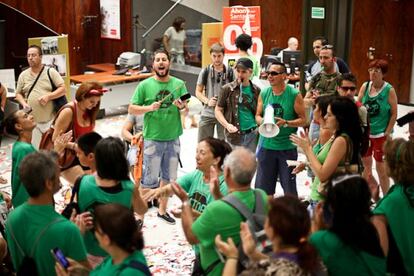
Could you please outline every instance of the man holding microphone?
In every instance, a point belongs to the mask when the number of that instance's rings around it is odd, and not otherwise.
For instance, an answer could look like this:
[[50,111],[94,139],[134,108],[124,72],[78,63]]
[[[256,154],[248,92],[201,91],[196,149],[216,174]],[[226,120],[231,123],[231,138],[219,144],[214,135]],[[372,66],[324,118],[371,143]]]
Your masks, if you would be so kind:
[[217,104],[215,108],[215,116],[220,123],[225,129],[226,140],[233,146],[243,146],[255,153],[257,142],[257,125],[255,120],[255,116],[257,107],[257,101],[260,93],[260,89],[250,81],[253,69],[253,63],[249,58],[243,57],[238,59],[235,67],[237,80],[223,86],[222,90],[218,98]]

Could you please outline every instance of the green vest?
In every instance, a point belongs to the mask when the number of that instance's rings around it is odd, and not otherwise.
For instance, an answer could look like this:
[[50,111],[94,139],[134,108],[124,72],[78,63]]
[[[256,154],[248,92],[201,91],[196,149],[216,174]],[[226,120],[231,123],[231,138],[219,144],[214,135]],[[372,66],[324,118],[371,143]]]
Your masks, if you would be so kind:
[[364,95],[362,99],[362,103],[366,106],[370,122],[370,135],[376,135],[384,133],[388,125],[389,121],[391,117],[391,107],[388,101],[389,97],[389,92],[392,87],[389,83],[385,82],[384,87],[377,96],[371,97],[369,93],[372,83],[372,82],[365,83],[366,87]]
[[[270,86],[261,91],[260,96],[263,103],[263,107],[262,116],[264,116],[264,111],[267,105],[271,104],[274,109],[274,116],[282,118],[286,120],[294,120],[298,117],[294,109],[295,100],[299,92],[295,89],[288,85],[287,85],[284,91],[281,95],[277,96],[274,95]],[[296,148],[290,140],[289,137],[292,133],[296,133],[297,129],[296,127],[280,127],[280,131],[278,135],[271,138],[267,138],[260,135],[260,146],[266,149],[275,150],[287,150]]]

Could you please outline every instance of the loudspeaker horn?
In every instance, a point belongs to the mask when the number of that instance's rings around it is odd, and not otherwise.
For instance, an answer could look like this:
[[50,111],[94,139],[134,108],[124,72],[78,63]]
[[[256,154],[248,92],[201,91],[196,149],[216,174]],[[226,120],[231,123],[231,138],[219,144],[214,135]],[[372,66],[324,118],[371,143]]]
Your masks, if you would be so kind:
[[271,138],[277,136],[280,130],[277,124],[275,124],[274,115],[274,110],[272,106],[268,105],[265,110],[263,123],[260,125],[259,129],[259,133],[263,136],[267,138]]

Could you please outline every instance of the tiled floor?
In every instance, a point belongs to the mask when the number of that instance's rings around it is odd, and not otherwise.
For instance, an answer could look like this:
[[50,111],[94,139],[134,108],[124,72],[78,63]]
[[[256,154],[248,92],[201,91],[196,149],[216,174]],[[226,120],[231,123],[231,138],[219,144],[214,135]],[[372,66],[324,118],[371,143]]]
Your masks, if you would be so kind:
[[[146,246],[144,251],[152,271],[156,275],[189,275],[193,256],[191,248],[185,240],[181,226],[181,221],[178,219],[176,225],[169,225],[156,218],[156,208],[151,208],[145,216],[144,228],[143,228]],[[184,134],[180,137],[181,145],[181,156],[183,167],[179,169],[178,174],[179,176],[191,171],[195,168],[195,150],[197,142],[197,129],[193,128],[184,130]],[[125,115],[119,115],[98,120],[96,130],[104,136],[119,136]],[[9,138],[5,138],[0,149],[0,173],[10,181],[11,160],[10,159],[11,145],[13,141]],[[308,196],[309,192],[309,180],[304,173],[300,173],[297,178],[298,190],[299,196],[304,197]],[[406,126],[402,128],[395,126],[395,137],[407,137],[408,130]],[[171,209],[178,208],[179,204],[177,197],[172,197],[167,208]],[[66,185],[56,196],[56,201],[62,201],[62,197],[66,194],[68,188]],[[406,114],[411,108],[399,106],[399,116]],[[10,191],[10,184],[0,186],[2,190]],[[279,184],[276,190],[276,195],[281,195],[282,191]],[[303,154],[298,157],[303,160]]]

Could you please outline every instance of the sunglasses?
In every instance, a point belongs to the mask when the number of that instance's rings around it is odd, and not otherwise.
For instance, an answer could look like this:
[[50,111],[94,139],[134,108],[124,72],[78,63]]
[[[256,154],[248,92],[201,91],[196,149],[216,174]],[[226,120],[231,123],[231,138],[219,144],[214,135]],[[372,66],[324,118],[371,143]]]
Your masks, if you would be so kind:
[[354,179],[361,178],[361,175],[357,174],[344,174],[346,175],[341,175],[336,177],[331,181],[332,183],[332,187],[336,186],[338,184],[350,179]]
[[328,49],[332,49],[335,47],[332,45],[328,45],[330,44],[322,46],[322,48],[320,49],[324,50]]
[[356,90],[356,87],[342,86],[341,85],[341,89],[344,91],[348,91],[348,90],[352,91],[352,92]]
[[286,73],[284,72],[280,72],[272,71],[268,71],[267,74],[272,76],[276,76],[279,75]]

